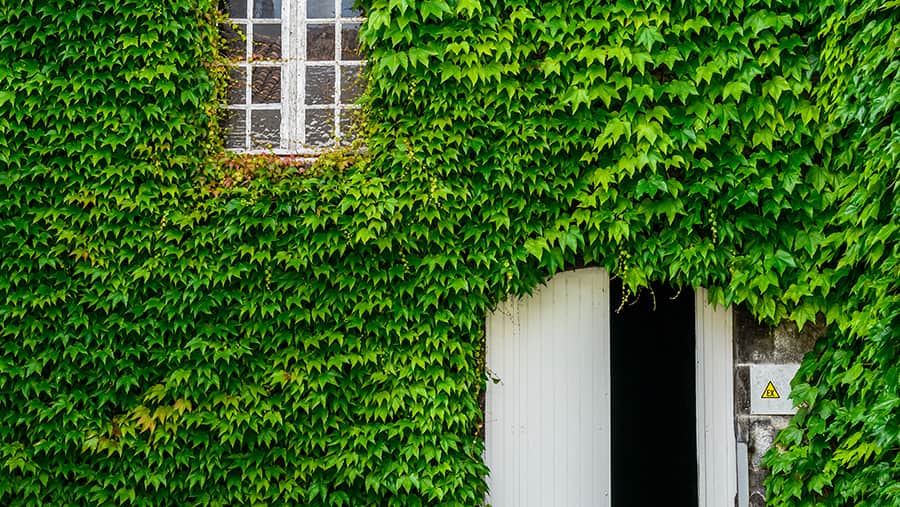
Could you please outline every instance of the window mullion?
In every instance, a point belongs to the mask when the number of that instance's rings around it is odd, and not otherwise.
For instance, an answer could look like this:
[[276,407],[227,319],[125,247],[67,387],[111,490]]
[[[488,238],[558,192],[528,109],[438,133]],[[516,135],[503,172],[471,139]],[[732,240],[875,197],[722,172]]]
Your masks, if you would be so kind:
[[341,20],[342,14],[342,10],[341,0],[334,0],[335,18],[335,50],[334,65],[333,65],[335,76],[334,85],[334,109],[333,116],[334,128],[332,134],[335,138],[335,143],[341,138],[340,115],[340,110],[341,98],[340,94],[341,88],[341,79],[340,64],[342,57],[342,25]]
[[304,142],[302,101],[304,84],[305,79],[302,62],[305,52],[305,34],[304,17],[302,11],[305,6],[305,1],[284,1],[282,5],[283,62],[282,115],[282,140],[281,147],[291,152],[298,152],[302,147]]
[[251,140],[252,132],[251,128],[252,102],[253,65],[251,63],[253,55],[253,24],[251,20],[253,16],[253,0],[247,0],[247,12],[246,10],[247,21],[245,31],[246,36],[245,47],[245,52],[247,63],[247,67],[245,89],[245,108],[244,145],[247,150],[252,148]]

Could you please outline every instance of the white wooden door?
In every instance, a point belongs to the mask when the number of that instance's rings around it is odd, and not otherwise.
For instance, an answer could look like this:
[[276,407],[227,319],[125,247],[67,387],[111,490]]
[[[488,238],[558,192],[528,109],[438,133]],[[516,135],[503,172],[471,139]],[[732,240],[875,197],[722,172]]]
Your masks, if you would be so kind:
[[486,463],[490,469],[487,504],[495,507],[610,506],[610,407],[609,342],[609,282],[607,272],[598,267],[559,273],[530,297],[505,301],[487,317],[487,362],[489,373],[497,382],[488,382],[486,397]]

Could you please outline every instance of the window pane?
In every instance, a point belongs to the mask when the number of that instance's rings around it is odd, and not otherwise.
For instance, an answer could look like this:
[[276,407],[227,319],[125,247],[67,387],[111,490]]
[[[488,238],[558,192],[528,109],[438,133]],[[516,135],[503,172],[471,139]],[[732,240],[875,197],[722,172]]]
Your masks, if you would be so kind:
[[256,24],[254,27],[254,36],[253,46],[254,58],[268,60],[276,60],[281,58],[281,24]]
[[307,28],[307,59],[313,61],[335,60],[335,25],[309,25]]
[[325,67],[307,67],[306,72],[305,104],[334,104],[335,80],[335,69],[330,66]]
[[342,143],[350,143],[359,137],[359,131],[361,124],[361,109],[345,109],[340,112],[340,119],[341,139]]
[[331,18],[335,17],[334,6],[335,5],[333,0],[307,0],[307,18]]
[[281,102],[281,67],[252,67],[252,102],[255,104],[272,104]]
[[359,49],[359,36],[360,24],[354,23],[344,24],[341,29],[342,43],[341,59],[346,60],[361,60],[361,55]]
[[254,7],[253,14],[255,18],[281,18],[281,0],[254,0]]
[[360,17],[363,13],[358,9],[353,8],[354,0],[342,0],[341,5],[342,6],[341,13],[342,17]]
[[306,144],[316,147],[322,147],[333,143],[334,119],[334,110],[330,109],[318,110],[306,110]]
[[240,110],[226,110],[225,127],[226,132],[225,147],[229,149],[246,149],[245,141],[246,127],[246,111]]
[[220,0],[220,9],[226,12],[230,18],[247,18],[247,0]]
[[345,104],[355,103],[364,90],[364,83],[361,74],[362,66],[341,66],[341,90],[340,103]]
[[270,149],[280,147],[280,133],[281,113],[277,110],[251,110],[251,138],[252,148],[257,149]]
[[229,70],[228,83],[228,87],[226,95],[227,104],[244,104],[246,100],[245,88],[246,84],[246,71],[242,68],[232,68]]
[[245,60],[246,56],[246,25],[240,24],[223,23],[219,25],[221,33],[226,42],[226,56],[231,59]]

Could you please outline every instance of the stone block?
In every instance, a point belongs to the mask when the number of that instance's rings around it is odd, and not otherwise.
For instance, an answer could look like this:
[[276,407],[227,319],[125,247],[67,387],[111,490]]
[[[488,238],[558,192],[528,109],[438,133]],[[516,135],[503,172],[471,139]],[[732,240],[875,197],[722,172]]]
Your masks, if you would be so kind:
[[805,355],[812,349],[816,340],[824,335],[826,328],[824,324],[824,319],[819,318],[819,322],[807,324],[801,332],[794,322],[783,322],[772,331],[774,349],[773,358],[773,363],[800,363]]
[[736,363],[759,363],[774,362],[774,351],[775,347],[773,334],[771,329],[759,323],[744,306],[736,306],[733,311],[733,331]]
[[734,392],[735,415],[748,415],[750,412],[750,405],[751,405],[749,389],[750,382],[749,379],[749,366],[739,366],[734,367]]
[[769,472],[762,465],[762,458],[772,446],[778,431],[786,427],[790,420],[790,416],[749,416],[748,421],[748,443],[749,489],[751,505],[754,505],[754,498],[762,502],[757,505],[765,505],[765,490],[763,483]]

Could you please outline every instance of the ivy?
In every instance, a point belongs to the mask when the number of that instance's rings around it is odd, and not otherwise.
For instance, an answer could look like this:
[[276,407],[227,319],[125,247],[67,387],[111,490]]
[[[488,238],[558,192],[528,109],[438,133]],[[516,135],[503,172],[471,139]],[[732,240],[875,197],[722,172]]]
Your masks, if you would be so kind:
[[604,265],[633,292],[653,281],[707,288],[718,303],[746,303],[762,320],[807,322],[824,313],[831,329],[804,361],[794,387],[796,401],[806,403],[767,457],[772,505],[889,505],[898,495],[900,272],[896,252],[898,237],[898,11],[896,2],[636,2],[493,0],[369,1],[363,34],[369,57],[367,151],[329,153],[313,166],[269,156],[245,159],[222,155],[216,121],[224,68],[217,52],[216,14],[209,0],[0,2],[0,8],[0,249],[0,503],[7,505],[129,504],[478,505],[485,493],[482,424],[484,316],[503,296],[526,293],[557,271],[584,264]]
[[819,32],[821,80],[813,95],[824,119],[822,130],[830,138],[821,154],[827,167],[839,175],[829,200],[834,203],[825,223],[821,254],[824,275],[832,280],[830,297],[840,302],[832,318],[835,325],[805,361],[795,380],[795,401],[807,404],[778,438],[777,445],[765,458],[773,473],[767,484],[774,505],[895,505],[900,495],[897,478],[900,474],[900,365],[897,334],[900,327],[900,265],[897,254],[900,195],[896,190],[900,153],[900,62],[897,49],[900,38],[900,10],[892,2],[861,2],[820,8]]

